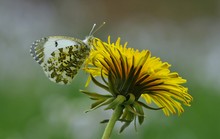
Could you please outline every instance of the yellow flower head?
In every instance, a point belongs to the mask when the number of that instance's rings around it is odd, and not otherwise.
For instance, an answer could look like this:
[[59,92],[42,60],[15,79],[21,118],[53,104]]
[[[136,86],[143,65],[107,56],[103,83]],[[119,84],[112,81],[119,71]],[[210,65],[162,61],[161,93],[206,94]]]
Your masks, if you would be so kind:
[[[129,48],[126,47],[127,43],[123,45],[120,44],[120,38],[117,39],[116,43],[110,43],[110,36],[108,39],[108,43],[104,42],[97,38],[93,39],[93,47],[89,57],[85,63],[85,71],[91,74],[91,78],[94,82],[94,83],[110,92],[112,97],[116,98],[119,96],[124,98],[122,100],[118,99],[125,109],[122,115],[121,119],[125,120],[129,120],[129,115],[132,117],[139,116],[140,124],[142,121],[141,117],[143,113],[142,107],[153,109],[162,109],[165,115],[169,116],[170,113],[175,114],[176,112],[181,113],[184,111],[181,102],[189,107],[192,100],[191,95],[187,93],[188,89],[180,84],[186,83],[186,80],[182,78],[175,72],[171,72],[169,69],[170,65],[166,62],[162,62],[160,58],[152,57],[150,51],[146,50],[140,51]],[[101,76],[104,83],[102,84],[95,79],[96,76]],[[151,103],[153,102],[160,108],[153,108],[147,105]],[[138,100],[141,96],[148,103],[146,104]],[[97,104],[103,105],[105,99],[101,98],[104,100]],[[108,108],[114,108],[112,103]],[[97,98],[96,98],[97,102],[102,100]],[[131,117],[130,120],[134,120]],[[104,96],[107,98],[109,96]],[[95,107],[96,105],[92,105]]]

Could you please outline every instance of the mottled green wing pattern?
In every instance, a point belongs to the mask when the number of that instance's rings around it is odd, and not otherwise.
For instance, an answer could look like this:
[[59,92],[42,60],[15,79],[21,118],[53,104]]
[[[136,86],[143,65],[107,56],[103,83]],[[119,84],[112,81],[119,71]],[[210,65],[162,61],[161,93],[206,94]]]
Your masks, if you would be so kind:
[[43,67],[44,71],[52,81],[57,82],[55,83],[67,84],[71,82],[74,76],[75,76],[88,55],[88,53],[89,51],[82,47],[86,47],[84,46],[80,46],[77,45],[73,46],[69,46],[65,48],[60,48],[57,50],[51,53],[51,57],[44,63]]
[[34,59],[42,66],[45,73],[50,80],[57,83],[62,84],[69,84],[73,79],[89,54],[90,50],[89,46],[87,44],[80,40],[75,38],[62,36],[50,36],[52,37],[43,38],[40,40],[35,41],[31,47],[30,52]]

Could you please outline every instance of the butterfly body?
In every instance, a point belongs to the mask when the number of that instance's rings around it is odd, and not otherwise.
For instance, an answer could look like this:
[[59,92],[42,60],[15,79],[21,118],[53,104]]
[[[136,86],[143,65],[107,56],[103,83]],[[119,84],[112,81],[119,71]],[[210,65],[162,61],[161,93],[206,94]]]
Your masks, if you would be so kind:
[[61,84],[69,84],[73,79],[84,62],[85,60],[89,55],[90,50],[92,46],[91,42],[93,38],[92,36],[87,37],[86,39],[82,41],[82,40],[71,37],[63,36],[49,36],[36,41],[31,45],[30,52],[32,56],[42,67],[47,77],[52,81]]

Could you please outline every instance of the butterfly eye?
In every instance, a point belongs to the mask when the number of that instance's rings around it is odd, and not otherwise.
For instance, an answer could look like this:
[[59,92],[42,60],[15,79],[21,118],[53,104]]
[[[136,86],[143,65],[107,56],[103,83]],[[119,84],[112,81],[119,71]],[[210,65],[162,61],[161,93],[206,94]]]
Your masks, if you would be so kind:
[[58,45],[58,42],[56,40],[55,42],[55,47],[59,46]]

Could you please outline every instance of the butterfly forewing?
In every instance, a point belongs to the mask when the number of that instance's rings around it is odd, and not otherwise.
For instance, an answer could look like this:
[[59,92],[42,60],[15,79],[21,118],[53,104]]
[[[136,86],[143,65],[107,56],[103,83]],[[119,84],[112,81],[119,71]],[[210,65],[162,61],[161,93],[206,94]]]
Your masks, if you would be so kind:
[[87,44],[80,40],[75,38],[63,36],[53,36],[49,37],[43,38],[42,39],[35,41],[31,47],[30,52],[34,59],[42,66],[45,73],[51,81],[61,84],[69,84],[77,73],[81,66],[84,62],[86,58],[89,54],[90,48]]

